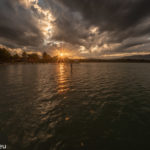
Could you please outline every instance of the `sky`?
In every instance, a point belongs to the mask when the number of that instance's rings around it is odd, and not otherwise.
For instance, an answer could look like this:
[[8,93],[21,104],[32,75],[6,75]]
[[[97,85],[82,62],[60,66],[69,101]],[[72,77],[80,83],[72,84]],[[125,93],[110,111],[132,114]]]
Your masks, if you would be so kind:
[[39,52],[43,52],[45,51],[51,54],[58,50],[63,49],[74,56],[89,58],[116,57],[140,54],[150,54],[150,0],[77,0],[0,0],[0,47],[6,47],[12,51],[19,52],[24,51]]

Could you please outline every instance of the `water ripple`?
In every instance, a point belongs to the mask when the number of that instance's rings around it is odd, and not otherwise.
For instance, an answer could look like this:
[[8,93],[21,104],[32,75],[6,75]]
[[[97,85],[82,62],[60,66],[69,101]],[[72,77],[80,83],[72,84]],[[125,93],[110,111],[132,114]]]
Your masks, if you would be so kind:
[[73,64],[71,72],[70,64],[24,64],[0,66],[1,81],[0,82],[0,136],[6,137],[8,145],[8,149],[17,150],[78,150],[83,149],[94,150],[101,149],[105,150],[118,149],[126,150],[127,149],[145,149],[149,143],[150,132],[149,131],[150,121],[149,117],[150,113],[150,69],[149,64],[107,63],[86,63],[84,64]]

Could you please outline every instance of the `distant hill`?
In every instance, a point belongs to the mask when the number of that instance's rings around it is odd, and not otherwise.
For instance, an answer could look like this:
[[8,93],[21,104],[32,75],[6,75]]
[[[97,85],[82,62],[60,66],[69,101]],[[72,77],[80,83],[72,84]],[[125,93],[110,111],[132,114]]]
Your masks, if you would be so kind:
[[131,56],[126,56],[121,58],[121,59],[125,59],[136,60],[150,60],[150,55],[135,55]]

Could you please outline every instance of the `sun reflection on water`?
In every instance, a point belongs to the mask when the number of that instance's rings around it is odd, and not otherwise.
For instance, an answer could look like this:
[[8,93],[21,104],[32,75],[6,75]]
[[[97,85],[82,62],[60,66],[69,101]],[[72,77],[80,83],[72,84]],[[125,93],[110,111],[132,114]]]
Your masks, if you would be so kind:
[[67,69],[66,64],[62,63],[59,63],[58,66],[58,93],[62,94],[63,93],[67,92],[69,89],[68,78],[67,73]]

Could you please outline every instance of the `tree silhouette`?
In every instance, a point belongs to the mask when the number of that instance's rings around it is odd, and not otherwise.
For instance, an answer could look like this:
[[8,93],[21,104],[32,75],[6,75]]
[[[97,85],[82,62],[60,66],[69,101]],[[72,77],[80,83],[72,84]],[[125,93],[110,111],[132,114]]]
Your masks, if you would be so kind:
[[45,52],[43,52],[42,58],[44,62],[50,62],[51,58],[52,57]]
[[22,59],[23,61],[27,61],[28,56],[26,52],[24,50],[22,54]]
[[20,61],[21,58],[20,57],[18,54],[16,54],[12,56],[13,61],[17,62]]
[[17,55],[19,54],[11,55],[11,53],[5,48],[0,48],[0,63],[9,62],[13,63],[16,62],[22,62],[37,63],[45,63],[58,62],[62,63],[60,62],[67,62],[71,61],[67,58],[60,59],[58,56],[54,56],[52,57],[48,54],[45,52],[43,52],[42,57],[41,59],[37,53],[28,54],[24,51],[23,51],[21,56]]
[[34,63],[35,62],[39,62],[40,59],[38,54],[34,53],[30,54],[28,54],[28,61]]
[[6,61],[10,61],[11,59],[11,54],[4,48],[0,48],[0,61],[3,61],[1,62]]

